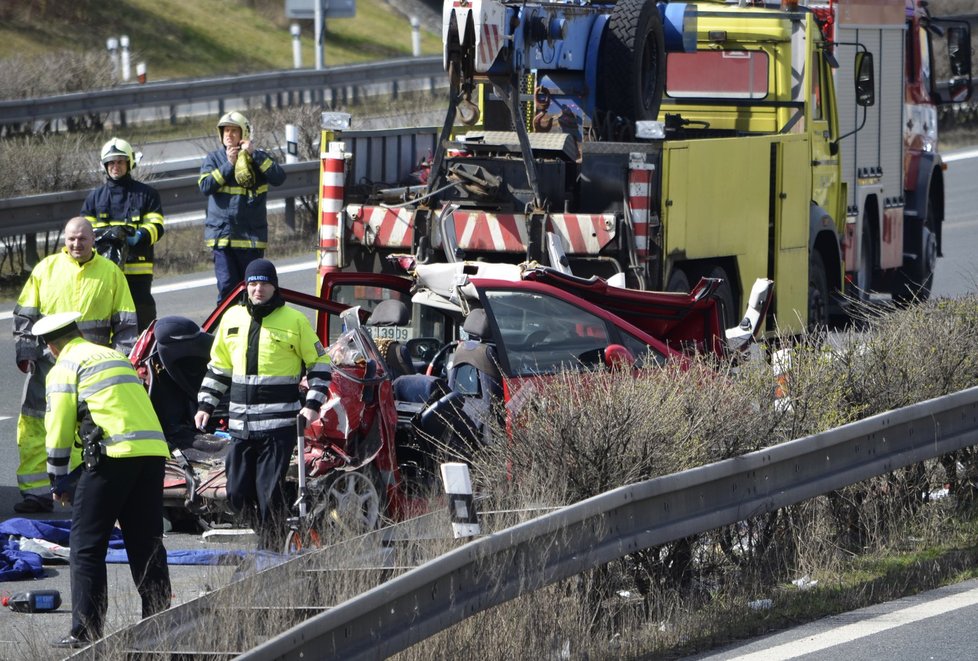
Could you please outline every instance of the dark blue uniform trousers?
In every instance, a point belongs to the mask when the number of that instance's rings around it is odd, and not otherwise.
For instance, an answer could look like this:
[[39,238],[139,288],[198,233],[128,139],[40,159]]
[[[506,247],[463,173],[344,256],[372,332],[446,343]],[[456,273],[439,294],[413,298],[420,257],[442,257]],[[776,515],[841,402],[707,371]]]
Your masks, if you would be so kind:
[[254,529],[258,536],[260,549],[280,550],[287,533],[286,526],[288,507],[283,489],[286,474],[296,442],[296,432],[294,426],[264,432],[250,432],[247,438],[232,436],[225,461],[228,499],[232,508],[243,516]]
[[73,514],[69,541],[72,603],[72,635],[93,640],[102,637],[108,604],[106,558],[109,539],[117,520],[120,524],[131,573],[142,602],[142,617],[146,617],[168,608],[171,600],[171,588],[163,539],[163,491],[164,457],[141,457],[113,458],[103,455],[96,469],[82,471],[73,499]]
[[251,262],[264,256],[264,250],[256,248],[213,248],[212,253],[218,292],[218,303],[224,300],[239,283],[243,281],[246,269]]

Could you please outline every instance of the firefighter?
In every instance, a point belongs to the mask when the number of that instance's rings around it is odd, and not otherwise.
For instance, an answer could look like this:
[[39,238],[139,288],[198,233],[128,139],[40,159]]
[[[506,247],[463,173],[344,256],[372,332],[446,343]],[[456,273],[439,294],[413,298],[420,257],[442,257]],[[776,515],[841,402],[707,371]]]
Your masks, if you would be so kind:
[[[69,557],[71,578],[72,623],[69,635],[51,644],[57,647],[81,647],[102,636],[108,604],[106,553],[116,520],[120,526],[133,579],[141,598],[143,618],[170,607],[171,588],[163,538],[163,482],[165,458],[169,454],[162,430],[145,388],[125,355],[82,338],[77,323],[82,316],[76,312],[65,312],[40,318],[33,326],[37,336],[57,359],[46,380],[47,412],[45,416],[47,461],[51,498],[65,505],[72,504]],[[81,462],[75,471],[78,455],[72,450],[77,443],[82,445]]]
[[251,261],[263,257],[268,239],[266,199],[269,185],[281,185],[286,177],[284,170],[265,151],[255,148],[250,123],[241,112],[229,112],[221,117],[217,125],[219,135],[223,146],[207,155],[201,168],[198,184],[201,192],[208,196],[208,203],[205,228],[205,245],[211,248],[218,290],[218,302],[222,301],[243,278],[245,270]]
[[137,165],[133,149],[127,141],[113,137],[102,147],[100,159],[106,173],[106,182],[88,194],[80,213],[93,225],[97,239],[109,232],[121,232],[127,246],[127,255],[123,264],[119,264],[125,274],[136,308],[139,333],[156,317],[156,305],[151,292],[153,277],[154,246],[164,234],[164,219],[160,196],[153,187],[133,179],[132,172]]
[[[230,391],[229,420],[230,445],[226,460],[228,500],[232,507],[254,525],[262,549],[275,549],[284,539],[287,510],[283,490],[284,478],[296,443],[295,422],[298,413],[311,422],[319,418],[319,411],[328,396],[328,383],[331,376],[328,356],[304,314],[287,306],[278,291],[277,271],[271,261],[259,259],[250,263],[246,270],[247,296],[244,302],[228,310],[221,319],[211,350],[211,359],[199,393],[195,424],[199,430],[205,429],[214,410],[226,392]],[[308,386],[303,406],[299,386],[304,371]]]
[[128,353],[136,338],[136,314],[125,276],[117,266],[94,252],[94,232],[89,222],[80,216],[67,221],[64,231],[65,246],[63,250],[47,257],[36,265],[21,292],[13,312],[13,329],[17,367],[27,375],[17,430],[17,441],[20,461],[16,479],[23,499],[13,506],[17,513],[34,513],[52,511],[45,468],[44,437],[44,380],[55,360],[32,333],[33,324],[42,316],[68,311],[78,311],[82,315],[79,325],[86,340]]

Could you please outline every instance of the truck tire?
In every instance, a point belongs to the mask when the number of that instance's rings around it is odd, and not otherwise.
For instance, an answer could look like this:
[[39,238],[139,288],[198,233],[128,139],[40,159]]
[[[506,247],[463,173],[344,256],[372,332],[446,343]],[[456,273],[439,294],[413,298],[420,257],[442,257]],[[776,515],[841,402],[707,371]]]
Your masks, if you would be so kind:
[[733,288],[727,273],[723,267],[719,266],[713,266],[704,275],[704,277],[717,278],[723,281],[716,291],[715,296],[721,300],[724,308],[722,319],[723,327],[728,328],[732,327],[738,324],[740,320],[738,311],[734,299]]
[[827,276],[823,260],[819,252],[810,253],[809,272],[808,299],[808,323],[807,327],[810,333],[817,335],[824,333],[829,324],[829,292]]
[[680,268],[674,268],[670,274],[666,287],[666,291],[671,292],[689,293],[691,289],[689,278],[684,270]]
[[905,262],[899,270],[892,295],[895,303],[902,306],[906,306],[915,301],[926,301],[930,296],[937,256],[937,245],[932,207],[928,205],[926,222],[922,229],[923,235],[921,239],[922,249],[921,253],[911,260]]
[[652,0],[621,0],[614,6],[603,37],[600,49],[598,78],[601,82],[598,108],[630,121],[653,120],[657,118],[662,97],[665,77],[665,62],[663,28],[656,3]]

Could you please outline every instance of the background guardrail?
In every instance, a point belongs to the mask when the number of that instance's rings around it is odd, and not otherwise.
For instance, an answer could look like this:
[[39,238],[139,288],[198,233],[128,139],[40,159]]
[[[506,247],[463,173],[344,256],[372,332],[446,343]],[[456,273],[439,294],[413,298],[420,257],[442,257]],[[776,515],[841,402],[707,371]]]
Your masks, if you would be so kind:
[[[417,158],[432,151],[437,141],[438,129],[433,126],[405,129],[393,129],[345,132],[341,138],[348,152],[353,154],[352,182],[385,182],[395,186],[398,178],[417,164]],[[68,191],[16,198],[0,199],[0,237],[14,236],[60,230],[69,218],[78,215],[89,189],[77,191]],[[164,214],[171,215],[206,210],[206,198],[201,194],[197,185],[198,174],[155,180],[149,183],[160,192]],[[273,200],[318,195],[320,165],[317,160],[283,165],[288,177],[282,186],[270,187],[268,197]]]
[[344,102],[351,103],[372,93],[396,95],[401,91],[447,89],[447,80],[440,55],[339,66],[323,69],[297,69],[205,79],[179,80],[121,86],[116,88],[35,98],[0,101],[0,125],[19,125],[40,120],[53,120],[96,114],[123,113],[137,109],[166,108],[171,120],[175,119],[181,106],[203,102],[217,102],[221,114],[225,100],[264,97],[267,106],[281,105],[285,95],[308,93],[313,101]]
[[[276,599],[310,580],[296,571],[296,566],[319,571],[340,568],[350,559],[350,547],[330,547],[267,570],[143,621],[80,653],[76,658],[124,648],[156,658],[181,658],[181,632],[269,621],[270,617],[251,615],[245,619],[229,594],[264,595],[275,603],[267,609],[291,610],[282,620],[301,623],[242,654],[241,650],[206,650],[211,658],[266,659],[332,658],[357,659],[386,658],[480,611],[639,550],[660,545],[766,513],[978,442],[978,388],[973,388],[732,459],[616,489],[533,520],[486,536],[407,572],[335,607],[306,605],[287,607]],[[228,640],[243,640],[232,633]]]

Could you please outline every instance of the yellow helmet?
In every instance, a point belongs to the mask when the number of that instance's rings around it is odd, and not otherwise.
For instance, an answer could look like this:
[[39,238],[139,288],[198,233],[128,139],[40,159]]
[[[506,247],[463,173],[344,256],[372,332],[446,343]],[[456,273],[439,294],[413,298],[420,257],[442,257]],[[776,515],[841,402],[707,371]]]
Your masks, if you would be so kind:
[[250,140],[251,127],[250,123],[246,117],[241,113],[236,111],[232,111],[225,114],[221,117],[217,125],[220,139],[223,139],[223,127],[228,126],[235,126],[239,127],[242,133],[241,141]]
[[135,154],[131,145],[127,141],[117,138],[113,138],[104,144],[101,150],[101,162],[104,166],[110,161],[123,156],[127,159],[130,173],[136,166]]

